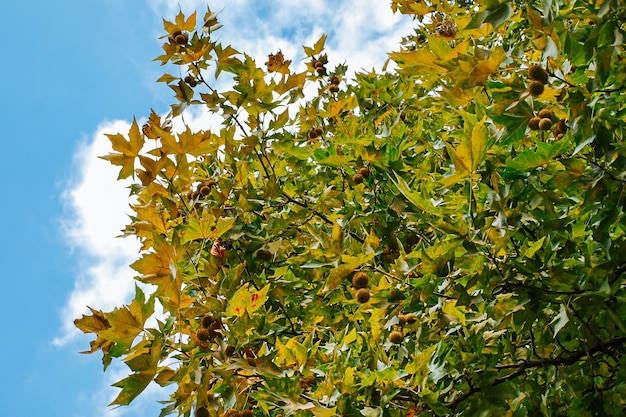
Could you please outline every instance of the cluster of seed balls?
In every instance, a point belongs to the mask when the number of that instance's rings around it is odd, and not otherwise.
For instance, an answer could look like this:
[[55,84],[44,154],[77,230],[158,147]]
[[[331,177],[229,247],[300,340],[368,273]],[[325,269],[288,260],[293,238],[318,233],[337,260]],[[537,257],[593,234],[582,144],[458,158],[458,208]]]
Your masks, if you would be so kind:
[[363,166],[352,176],[352,181],[356,184],[361,184],[365,178],[369,177],[370,173],[369,167]]
[[[417,316],[413,313],[409,313],[407,314],[402,314],[398,315],[399,323],[400,326],[403,326],[407,324],[414,324],[417,320]],[[400,344],[403,340],[404,336],[401,330],[393,330],[389,335],[389,341],[393,344]]]
[[314,59],[312,60],[312,64],[314,68],[316,73],[320,76],[323,76],[327,74],[326,70],[325,65],[327,61],[324,56],[319,59]]
[[368,302],[370,298],[370,292],[368,288],[369,283],[369,279],[367,273],[360,271],[355,273],[352,279],[352,287],[356,290],[355,297],[358,302],[362,304]]
[[204,197],[210,194],[211,188],[218,183],[214,180],[201,181],[203,182],[198,184],[195,191],[191,191],[187,194],[188,200],[195,200],[200,197]]
[[528,125],[531,130],[538,130],[547,131],[555,127],[552,131],[556,139],[560,139],[564,136],[568,129],[568,127],[565,120],[555,118],[554,113],[549,109],[546,108],[542,109],[535,115],[529,119]]
[[168,37],[168,41],[169,39],[170,43],[174,43],[180,45],[186,45],[188,42],[188,33],[177,30],[169,36]]
[[[556,139],[562,138],[566,132],[568,128],[565,120],[561,119],[556,119],[553,112],[549,109],[543,108],[537,114],[532,116],[529,120],[528,125],[531,130],[538,130],[547,131],[556,126],[553,130],[553,133]],[[535,97],[541,95],[543,92],[549,76],[548,72],[540,65],[534,64],[529,67],[527,73],[528,77],[531,81],[528,86],[528,91],[531,96]]]
[[207,315],[202,318],[200,322],[201,326],[196,332],[196,336],[200,341],[204,343],[212,339],[219,334],[220,329],[222,329],[222,324],[220,319]]
[[544,68],[539,65],[535,64],[530,66],[527,73],[528,77],[531,81],[528,86],[528,93],[534,97],[541,95],[543,93],[546,82],[547,84],[549,74]]

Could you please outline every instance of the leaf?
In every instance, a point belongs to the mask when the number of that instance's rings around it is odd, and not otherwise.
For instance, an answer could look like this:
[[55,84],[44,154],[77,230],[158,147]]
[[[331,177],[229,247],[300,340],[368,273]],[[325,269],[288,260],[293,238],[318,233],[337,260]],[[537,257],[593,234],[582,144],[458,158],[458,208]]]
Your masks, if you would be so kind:
[[558,315],[554,317],[554,318],[550,323],[552,326],[554,323],[554,337],[558,336],[557,335],[569,321],[569,317],[568,317],[566,308],[564,304],[560,304],[560,310]]
[[147,318],[152,315],[154,308],[154,298],[152,295],[146,303],[144,292],[137,286],[135,286],[136,293],[135,297],[130,305],[114,309],[112,312],[104,314],[110,325],[108,329],[100,330],[98,334],[108,340],[121,343],[131,343],[144,329],[144,324]]
[[82,318],[74,320],[74,323],[79,329],[85,333],[96,333],[99,331],[104,330],[110,327],[110,324],[102,311],[98,310],[88,307],[93,314],[88,316],[83,314]]
[[389,177],[391,181],[405,198],[417,208],[423,212],[435,215],[442,215],[441,209],[433,205],[431,201],[425,199],[420,195],[416,192],[412,191],[406,182],[394,171],[394,177]]
[[228,307],[224,313],[228,316],[236,316],[240,317],[247,313],[247,314],[251,315],[262,307],[267,300],[267,293],[270,287],[270,283],[260,290],[249,290],[249,285],[246,283],[236,291],[230,299]]
[[283,55],[281,51],[279,51],[275,54],[269,54],[268,59],[266,63],[267,69],[269,73],[276,72],[284,74],[290,74],[289,65],[291,64],[291,60],[285,60]]
[[540,142],[537,146],[535,150],[528,149],[523,151],[518,155],[512,159],[508,159],[506,162],[506,167],[519,171],[529,171],[537,167],[550,162],[556,157],[560,155],[568,149],[570,144],[569,141],[562,140],[553,144]]
[[134,175],[134,162],[144,144],[144,138],[137,124],[136,119],[133,120],[129,133],[129,138],[127,141],[122,134],[106,134],[112,145],[113,150],[118,151],[115,153],[110,153],[105,156],[101,156],[100,158],[122,167],[118,176],[118,180],[124,179]]

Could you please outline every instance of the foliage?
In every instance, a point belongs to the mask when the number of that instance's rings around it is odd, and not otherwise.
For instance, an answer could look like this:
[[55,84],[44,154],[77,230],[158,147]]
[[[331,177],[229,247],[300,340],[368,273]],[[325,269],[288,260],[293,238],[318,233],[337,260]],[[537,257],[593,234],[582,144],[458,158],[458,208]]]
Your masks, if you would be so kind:
[[[110,135],[114,152],[103,158],[120,167],[120,178],[138,178],[131,190],[134,212],[124,234],[140,238],[143,252],[133,265],[139,283],[133,303],[106,313],[95,309],[75,322],[82,331],[96,334],[89,353],[102,351],[105,368],[115,359],[123,360],[131,370],[113,404],[126,406],[152,382],[176,387],[161,415],[239,415],[390,416],[560,416],[623,415],[626,411],[625,304],[626,238],[625,56],[623,42],[626,7],[620,0],[504,1],[392,0],[392,10],[414,16],[415,29],[390,56],[389,72],[363,72],[348,80],[345,65],[329,68],[323,37],[306,51],[307,71],[295,74],[281,51],[269,51],[265,65],[215,40],[218,18],[208,10],[200,27],[195,14],[166,21],[161,63],[180,67],[185,76],[165,74],[159,80],[174,90],[176,101],[166,118],[153,113],[142,129],[135,121],[127,135]],[[171,120],[193,106],[205,107],[222,120],[218,129],[172,131]],[[212,87],[216,77],[233,76],[232,90],[218,91]],[[164,310],[152,326],[145,323],[159,305]]]

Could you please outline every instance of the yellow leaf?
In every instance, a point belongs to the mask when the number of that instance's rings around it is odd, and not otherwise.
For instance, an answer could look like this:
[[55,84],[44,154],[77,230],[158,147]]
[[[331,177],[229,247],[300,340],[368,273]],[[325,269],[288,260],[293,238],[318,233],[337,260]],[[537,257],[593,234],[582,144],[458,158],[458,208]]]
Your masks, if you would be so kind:
[[448,318],[453,321],[457,321],[464,325],[466,324],[465,313],[463,312],[461,307],[456,307],[456,300],[445,300],[442,310],[444,314],[448,315]]
[[250,315],[261,308],[267,300],[267,293],[270,287],[270,283],[260,290],[249,290],[247,282],[246,284],[238,289],[229,301],[229,305],[225,312],[226,315],[231,316],[235,316],[242,317],[246,312]]

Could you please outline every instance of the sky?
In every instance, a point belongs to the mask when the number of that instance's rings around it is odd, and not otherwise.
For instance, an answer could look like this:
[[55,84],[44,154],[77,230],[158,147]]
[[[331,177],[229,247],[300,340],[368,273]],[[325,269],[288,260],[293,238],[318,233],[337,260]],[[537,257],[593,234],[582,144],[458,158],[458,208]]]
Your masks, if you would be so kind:
[[[134,116],[142,124],[152,109],[165,116],[172,101],[172,91],[155,80],[166,70],[152,59],[161,54],[162,18],[172,20],[180,9],[187,14],[197,9],[202,17],[208,4],[224,26],[218,33],[221,43],[252,55],[262,65],[269,54],[281,50],[296,71],[304,69],[302,45],[311,46],[324,33],[328,35],[326,43],[330,67],[346,62],[352,72],[382,67],[389,51],[396,50],[402,36],[411,33],[411,19],[391,13],[389,0],[132,0],[31,0],[5,2],[1,18],[3,29],[0,110],[3,131],[0,161],[4,174],[0,178],[4,192],[0,212],[4,234],[0,244],[3,269],[3,295],[0,307],[5,329],[0,351],[0,416],[127,417],[157,416],[169,393],[152,384],[130,407],[107,407],[120,390],[110,385],[126,376],[126,366],[115,362],[104,374],[100,354],[82,355],[77,352],[89,349],[90,336],[83,335],[73,327],[73,320],[88,311],[86,305],[106,311],[131,301],[134,275],[128,265],[138,258],[138,245],[133,240],[115,237],[128,221],[128,184],[117,182],[117,169],[97,156],[111,152],[105,133],[126,133]],[[185,120],[196,128],[211,123],[209,114],[187,114]]]

